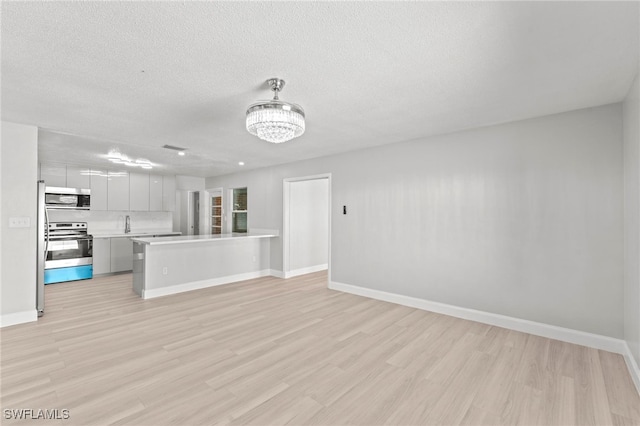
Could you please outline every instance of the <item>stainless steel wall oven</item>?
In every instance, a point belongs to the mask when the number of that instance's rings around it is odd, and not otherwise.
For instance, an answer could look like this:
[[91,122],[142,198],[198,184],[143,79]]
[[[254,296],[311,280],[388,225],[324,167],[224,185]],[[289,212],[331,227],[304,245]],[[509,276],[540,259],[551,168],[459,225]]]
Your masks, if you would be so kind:
[[49,222],[46,234],[44,283],[48,284],[60,282],[93,278],[93,237],[87,233],[87,222]]

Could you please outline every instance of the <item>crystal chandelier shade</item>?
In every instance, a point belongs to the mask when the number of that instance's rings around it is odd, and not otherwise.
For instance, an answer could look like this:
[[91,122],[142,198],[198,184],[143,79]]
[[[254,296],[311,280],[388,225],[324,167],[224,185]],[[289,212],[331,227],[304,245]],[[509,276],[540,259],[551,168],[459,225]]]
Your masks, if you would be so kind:
[[280,143],[288,141],[303,134],[305,130],[305,117],[304,110],[298,105],[281,101],[278,98],[278,93],[284,85],[284,81],[279,79],[271,79],[266,81],[275,93],[272,101],[262,101],[252,105],[248,109],[246,115],[246,129],[252,134],[263,140],[273,143]]

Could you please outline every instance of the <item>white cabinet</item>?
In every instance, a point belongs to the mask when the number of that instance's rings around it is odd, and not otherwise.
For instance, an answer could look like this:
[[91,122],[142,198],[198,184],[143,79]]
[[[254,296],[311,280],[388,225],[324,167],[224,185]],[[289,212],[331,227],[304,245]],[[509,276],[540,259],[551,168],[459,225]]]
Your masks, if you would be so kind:
[[119,237],[117,238],[111,238],[111,243],[110,247],[111,255],[111,272],[131,271],[133,267],[133,243],[129,237]]
[[45,185],[56,187],[89,188],[91,192],[91,210],[100,211],[163,211],[174,212],[176,200],[176,185],[175,176],[166,176],[143,173],[129,173],[123,170],[92,169],[88,167],[69,166],[43,162],[40,166],[40,179],[45,180]]
[[95,169],[92,169],[90,179],[91,203],[91,211],[95,210],[106,211],[108,208],[108,173],[106,169],[99,170]]
[[91,172],[89,168],[85,167],[84,168],[80,167],[66,166],[66,186],[72,188],[79,188],[86,189],[90,188],[90,174]]
[[149,211],[149,199],[150,195],[149,178],[149,174],[135,173],[130,173],[129,177],[130,193],[129,209],[132,211]]
[[129,196],[130,192],[129,183],[129,173],[122,171],[108,171],[108,183],[107,187],[108,191],[107,205],[109,211],[129,211]]
[[100,274],[111,273],[111,253],[110,238],[93,238],[93,272],[95,275]]
[[42,163],[40,166],[40,179],[45,181],[45,186],[58,187],[67,187],[66,165]]
[[85,189],[90,188],[90,169],[86,167],[68,166],[59,164],[47,163],[42,163],[40,166],[40,179],[45,181],[45,186],[59,187],[80,188]]
[[162,203],[162,210],[166,211],[175,212],[176,192],[176,185],[175,176],[163,176],[163,185],[162,192],[163,190]]
[[163,176],[150,174],[149,177],[149,211],[163,211]]

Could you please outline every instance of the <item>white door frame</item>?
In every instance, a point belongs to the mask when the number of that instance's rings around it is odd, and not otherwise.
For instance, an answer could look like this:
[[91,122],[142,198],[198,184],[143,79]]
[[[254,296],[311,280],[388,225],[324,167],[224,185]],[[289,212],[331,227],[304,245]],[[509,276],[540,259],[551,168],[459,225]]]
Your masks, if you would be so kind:
[[211,234],[212,230],[211,215],[212,211],[211,198],[213,194],[219,192],[222,199],[221,209],[222,211],[221,233],[224,233],[226,219],[224,205],[225,199],[224,192],[222,187],[218,187],[212,188],[205,189],[205,195],[207,212],[205,216],[206,220],[207,230],[206,234]]
[[283,267],[283,278],[288,278],[292,276],[289,269],[290,259],[290,252],[289,248],[290,242],[290,227],[289,223],[290,217],[290,186],[292,182],[308,181],[312,180],[327,179],[328,183],[328,257],[327,261],[328,267],[328,283],[331,282],[331,231],[332,227],[331,222],[331,214],[332,210],[331,203],[332,198],[331,194],[332,190],[331,173],[321,174],[283,179]]
[[[233,224],[232,222],[234,206],[233,205],[233,190],[238,189],[246,188],[248,195],[249,193],[249,185],[240,185],[238,186],[227,187],[227,201],[226,205],[228,212],[223,218],[225,225],[223,228],[223,233],[231,234],[233,230]],[[249,199],[247,195],[247,232],[252,231],[249,227],[249,217],[248,213],[249,209]],[[223,192],[223,201],[222,199],[223,207],[225,204],[225,196]]]

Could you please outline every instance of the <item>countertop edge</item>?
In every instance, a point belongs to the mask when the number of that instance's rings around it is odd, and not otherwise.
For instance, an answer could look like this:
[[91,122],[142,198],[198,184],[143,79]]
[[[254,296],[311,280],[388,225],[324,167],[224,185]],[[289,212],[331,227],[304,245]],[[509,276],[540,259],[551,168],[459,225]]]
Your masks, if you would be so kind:
[[180,232],[176,232],[172,231],[166,232],[158,231],[160,232],[151,232],[137,233],[135,232],[127,234],[90,234],[95,238],[138,238],[151,237],[154,235],[158,235],[162,234],[164,236],[180,236],[183,234]]
[[[199,243],[208,243],[220,241],[239,240],[245,239],[266,238],[277,237],[277,235],[271,234],[236,235],[223,235],[221,236],[208,236],[211,238],[188,238],[193,236],[181,236],[173,237],[175,236],[150,238],[132,238],[132,241],[135,242],[146,245],[167,245],[176,244]],[[182,239],[175,239],[180,238]]]

